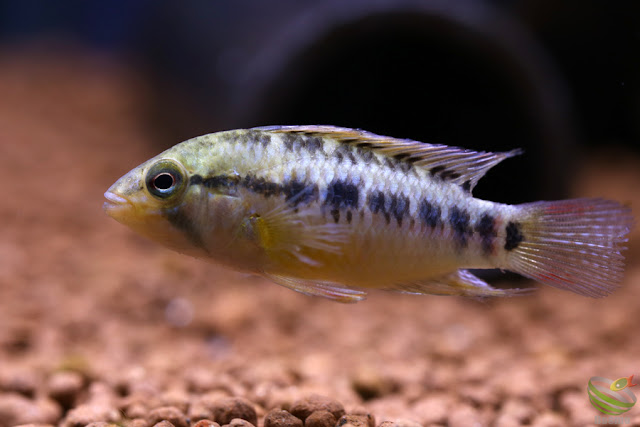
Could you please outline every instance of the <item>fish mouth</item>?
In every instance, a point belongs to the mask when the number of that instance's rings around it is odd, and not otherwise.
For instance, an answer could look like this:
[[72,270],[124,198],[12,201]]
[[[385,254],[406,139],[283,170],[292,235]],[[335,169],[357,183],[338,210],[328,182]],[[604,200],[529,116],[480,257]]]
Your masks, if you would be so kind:
[[107,200],[103,205],[103,209],[108,215],[113,216],[119,212],[130,209],[132,207],[132,203],[127,199],[121,196],[110,191],[105,191],[104,196]]

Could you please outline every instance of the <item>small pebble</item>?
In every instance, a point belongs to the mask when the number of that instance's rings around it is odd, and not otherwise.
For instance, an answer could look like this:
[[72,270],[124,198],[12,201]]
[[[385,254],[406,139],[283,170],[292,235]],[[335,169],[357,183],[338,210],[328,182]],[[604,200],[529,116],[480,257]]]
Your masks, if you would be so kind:
[[384,376],[382,374],[379,370],[369,367],[362,367],[354,375],[352,379],[352,387],[361,398],[366,401],[386,395],[393,391],[394,387],[394,383]]
[[164,420],[169,422],[176,427],[188,427],[188,423],[184,414],[181,410],[173,406],[164,406],[152,410],[147,417],[147,420],[150,425],[155,425]]
[[245,399],[241,398],[224,398],[217,401],[209,408],[212,412],[213,416],[213,420],[217,422],[221,425],[228,424],[236,418],[248,421],[255,426],[257,423],[257,414],[251,403]]
[[48,399],[31,400],[22,395],[15,393],[0,393],[0,424],[5,425],[13,425],[33,423],[40,424],[55,424],[60,418],[62,414],[61,409],[57,403]]
[[221,426],[217,423],[207,419],[202,419],[192,426],[195,427],[219,427]]
[[445,423],[447,418],[448,413],[451,407],[451,400],[447,395],[437,394],[422,399],[415,403],[412,409],[417,419],[425,425],[428,425],[441,423]]
[[549,412],[546,412],[536,417],[531,424],[532,427],[562,427],[568,424],[566,420],[558,414]]
[[304,422],[309,415],[316,411],[327,411],[333,414],[336,419],[340,419],[346,413],[342,404],[330,398],[320,395],[314,394],[296,401],[292,404],[290,412],[295,416]]
[[275,409],[266,414],[264,421],[264,427],[302,427],[303,423],[301,420],[290,413],[284,410],[279,409]]
[[127,418],[133,419],[140,418],[146,418],[148,414],[148,408],[144,404],[140,403],[134,403],[129,405],[124,412]]
[[519,425],[530,424],[531,420],[535,414],[534,408],[519,399],[510,398],[503,404],[499,415],[496,421],[496,425],[507,425],[515,423]]
[[29,398],[33,398],[39,381],[38,377],[33,373],[18,367],[17,369],[0,371],[0,391],[15,392]]
[[481,426],[485,424],[477,410],[470,406],[465,404],[460,404],[456,405],[453,405],[448,417],[448,426],[452,427]]
[[77,396],[82,390],[84,383],[84,379],[79,373],[70,371],[65,371],[61,372],[57,372],[50,377],[47,384],[48,394],[51,398],[58,402],[65,409],[71,408],[74,404]]
[[175,427],[172,423],[166,420],[163,420],[153,425],[153,427]]
[[397,419],[399,420],[391,421],[386,421],[378,425],[378,427],[422,427],[422,424],[419,423],[415,421],[407,419]]
[[232,419],[230,423],[222,427],[255,427],[255,425],[246,420],[238,418],[234,418],[236,419]]
[[99,404],[83,404],[72,409],[67,413],[61,424],[62,427],[74,427],[86,425],[96,421],[116,422],[120,420],[121,414],[117,409],[109,405]]
[[204,404],[201,400],[197,400],[191,404],[188,411],[188,418],[193,422],[201,420],[211,422],[213,421],[208,421],[213,418],[213,412],[209,409],[208,405]]
[[84,427],[109,427],[114,425],[112,423],[102,422],[93,422],[88,424]]
[[594,411],[589,400],[586,396],[584,392],[572,391],[568,391],[561,394],[559,400],[561,408],[568,414],[572,422],[576,425],[586,425],[594,423]]
[[316,411],[311,414],[307,418],[304,423],[305,427],[333,427],[336,425],[337,421],[336,417],[330,412],[325,410]]
[[335,427],[340,427],[349,425],[355,427],[375,427],[375,422],[373,416],[369,415],[359,415],[349,414],[341,417]]
[[162,406],[171,406],[177,408],[184,413],[186,413],[188,409],[189,405],[189,395],[185,392],[181,390],[172,390],[163,394],[161,397]]
[[124,427],[149,427],[149,425],[146,419],[142,418],[134,418],[124,423]]

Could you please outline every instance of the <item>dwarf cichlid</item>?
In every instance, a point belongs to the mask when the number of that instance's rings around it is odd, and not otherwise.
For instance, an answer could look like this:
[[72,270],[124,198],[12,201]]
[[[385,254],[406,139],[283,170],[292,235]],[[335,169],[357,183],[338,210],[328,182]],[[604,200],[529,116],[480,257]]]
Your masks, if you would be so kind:
[[150,159],[123,176],[105,193],[107,214],[145,236],[182,253],[205,258],[238,270],[258,274],[301,293],[326,297],[342,302],[354,302],[366,298],[366,289],[383,289],[420,294],[477,296],[508,296],[521,291],[495,289],[465,269],[498,268],[515,272],[546,284],[592,297],[606,296],[621,284],[625,259],[621,254],[633,221],[630,209],[612,200],[582,199],[510,205],[476,199],[470,194],[479,179],[492,167],[520,151],[500,153],[481,152],[376,135],[364,131],[327,126],[274,126],[214,133],[187,140]]

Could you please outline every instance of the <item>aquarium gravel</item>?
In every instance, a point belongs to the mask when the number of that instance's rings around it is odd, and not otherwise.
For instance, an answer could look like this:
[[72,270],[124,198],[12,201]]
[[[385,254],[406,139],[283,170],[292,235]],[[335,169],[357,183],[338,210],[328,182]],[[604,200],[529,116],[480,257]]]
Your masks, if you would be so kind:
[[[640,319],[640,251],[637,227],[630,236],[627,272],[620,288],[608,298],[595,300],[546,287],[529,296],[480,302],[456,297],[414,296],[374,291],[360,304],[346,305],[307,296],[183,256],[142,239],[102,213],[103,191],[121,171],[132,168],[158,151],[154,130],[145,119],[145,81],[141,76],[108,60],[68,47],[64,56],[44,48],[0,53],[0,174],[2,181],[0,260],[0,425],[121,426],[386,426],[588,426],[600,414],[590,405],[586,386],[593,375],[619,379],[637,372],[640,341],[634,339]],[[632,153],[595,153],[576,176],[572,197],[606,197],[639,206],[640,160]],[[632,424],[640,425],[640,410],[634,407],[626,415]],[[532,286],[527,281],[503,285]]]

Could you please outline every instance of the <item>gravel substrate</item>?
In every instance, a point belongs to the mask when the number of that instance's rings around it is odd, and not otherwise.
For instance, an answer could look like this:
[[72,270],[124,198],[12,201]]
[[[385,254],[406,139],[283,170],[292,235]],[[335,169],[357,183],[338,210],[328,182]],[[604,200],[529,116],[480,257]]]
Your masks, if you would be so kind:
[[[102,193],[115,179],[159,150],[144,125],[144,79],[102,58],[89,57],[80,52],[54,56],[49,49],[18,54],[9,50],[0,55],[0,174],[2,181],[0,260],[0,427],[19,425],[101,426],[111,423],[126,426],[266,426],[319,427],[342,426],[558,426],[591,424],[598,413],[590,406],[585,389],[590,376],[618,378],[637,372],[640,341],[634,338],[640,319],[640,253],[638,229],[634,231],[628,252],[629,264],[623,288],[607,299],[594,300],[546,288],[529,297],[481,302],[456,298],[424,297],[375,292],[363,303],[343,305],[302,295],[257,278],[249,277],[173,253],[144,240],[102,213]],[[575,196],[606,196],[640,205],[640,160],[627,152],[598,156],[576,177]],[[628,412],[631,422],[640,425],[640,408]]]

